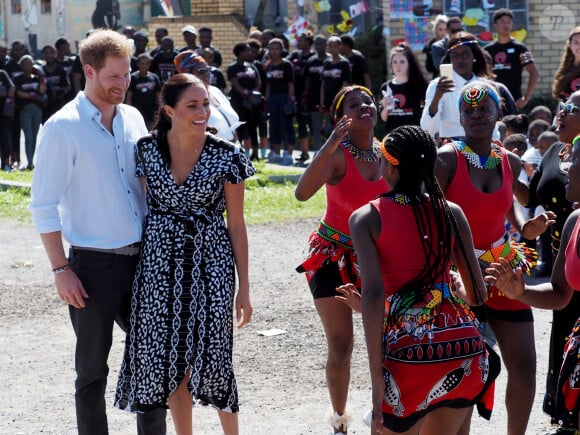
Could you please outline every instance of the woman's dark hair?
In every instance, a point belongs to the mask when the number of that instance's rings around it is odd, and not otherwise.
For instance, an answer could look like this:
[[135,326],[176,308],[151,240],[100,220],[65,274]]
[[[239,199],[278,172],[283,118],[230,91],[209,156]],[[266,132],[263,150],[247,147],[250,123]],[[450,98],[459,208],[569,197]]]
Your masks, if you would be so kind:
[[[474,57],[473,70],[474,75],[478,77],[491,78],[492,74],[487,64],[482,50],[479,45],[476,37],[470,33],[461,31],[450,36],[446,46],[447,52],[449,52],[453,47],[463,43],[469,47]],[[442,62],[449,62],[450,58],[448,53],[447,53],[442,60]]]
[[[386,196],[404,194],[412,200],[417,199],[413,206],[414,217],[426,260],[422,270],[417,276],[402,286],[399,292],[402,297],[392,304],[389,318],[395,322],[397,315],[425,297],[445,273],[452,255],[452,236],[455,231],[455,241],[466,254],[458,225],[450,209],[440,186],[434,174],[434,169],[437,156],[437,144],[431,135],[419,126],[406,125],[394,129],[384,139],[382,144],[388,155],[396,160],[396,167],[399,171],[399,180],[392,190]],[[429,201],[420,200],[423,191],[429,195]],[[483,303],[476,292],[475,296],[478,303]],[[476,274],[470,269],[471,280]]]
[[428,83],[421,69],[418,59],[408,44],[404,42],[402,42],[392,49],[390,53],[390,62],[392,65],[392,59],[395,54],[401,54],[405,56],[409,65],[408,76],[409,81],[416,91],[417,89],[418,95],[424,95],[427,89]]
[[371,91],[364,86],[356,85],[349,85],[351,86],[346,86],[340,89],[333,100],[330,110],[332,118],[336,120],[337,119],[343,116],[344,102],[347,94],[354,91],[359,91],[364,93],[370,96],[370,98],[374,100],[374,98]]
[[[167,138],[167,134],[173,125],[171,119],[167,114],[165,110],[165,105],[172,107],[176,107],[186,89],[192,86],[198,86],[206,89],[205,84],[198,78],[191,74],[180,73],[170,77],[165,83],[161,90],[161,102],[157,113],[156,120],[153,130],[153,135],[162,154],[169,165],[171,160]],[[208,126],[206,130],[213,134],[217,133],[216,129]]]

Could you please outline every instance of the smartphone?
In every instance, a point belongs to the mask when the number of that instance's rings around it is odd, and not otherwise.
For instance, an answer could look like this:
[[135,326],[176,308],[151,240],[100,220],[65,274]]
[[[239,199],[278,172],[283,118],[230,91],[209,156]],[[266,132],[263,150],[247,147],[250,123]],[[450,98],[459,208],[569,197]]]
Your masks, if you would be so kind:
[[440,67],[440,73],[441,77],[444,77],[453,80],[453,68],[452,64],[441,64]]

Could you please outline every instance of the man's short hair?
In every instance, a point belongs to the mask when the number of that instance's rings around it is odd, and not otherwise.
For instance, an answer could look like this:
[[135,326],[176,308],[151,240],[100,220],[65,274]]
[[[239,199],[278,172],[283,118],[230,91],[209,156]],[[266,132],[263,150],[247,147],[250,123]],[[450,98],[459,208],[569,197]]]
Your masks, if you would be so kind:
[[344,34],[340,36],[340,38],[341,44],[345,45],[351,48],[351,49],[354,48],[354,40],[352,36],[347,34]]
[[106,57],[110,56],[120,58],[131,58],[133,49],[131,41],[123,35],[109,29],[101,29],[93,31],[90,36],[80,42],[80,50],[79,50],[81,62],[83,66],[88,64],[92,66],[96,71],[100,71],[105,66]]
[[239,42],[234,45],[233,49],[233,53],[236,57],[248,47],[249,47],[249,42],[247,41],[243,42]]
[[198,29],[198,32],[209,32],[211,35],[212,33],[213,32],[211,28],[207,26],[203,26]]
[[448,31],[450,31],[449,30],[453,24],[460,24],[463,28],[463,22],[460,17],[455,16],[451,16],[453,17],[449,17],[446,23],[446,27]]
[[513,20],[514,16],[512,11],[510,9],[504,8],[500,8],[495,11],[492,16],[492,20],[494,24],[501,18],[505,16],[507,16]]

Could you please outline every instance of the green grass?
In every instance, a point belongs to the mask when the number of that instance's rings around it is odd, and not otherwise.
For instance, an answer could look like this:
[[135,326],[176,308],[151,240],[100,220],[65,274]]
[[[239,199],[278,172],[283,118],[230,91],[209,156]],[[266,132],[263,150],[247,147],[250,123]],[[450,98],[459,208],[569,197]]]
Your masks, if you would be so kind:
[[[258,174],[246,181],[245,208],[245,215],[247,224],[258,224],[288,221],[301,218],[321,217],[325,208],[325,193],[323,189],[307,202],[298,202],[294,196],[295,182],[287,180],[301,174],[300,170],[289,168],[272,169],[262,163],[257,163]],[[19,189],[11,188],[7,190],[0,190],[0,218],[22,222],[31,222],[30,215],[27,209],[30,198],[30,189]],[[0,173],[0,179],[31,183],[32,175],[31,171],[15,171],[10,173]],[[268,178],[274,175],[288,176],[284,182],[273,182]]]
[[[30,189],[14,188],[9,188],[5,190],[0,188],[0,218],[21,222],[31,222],[30,215],[27,209],[30,198]],[[5,172],[0,172],[0,179],[9,181],[30,183],[32,179],[32,171],[14,171],[9,173]]]

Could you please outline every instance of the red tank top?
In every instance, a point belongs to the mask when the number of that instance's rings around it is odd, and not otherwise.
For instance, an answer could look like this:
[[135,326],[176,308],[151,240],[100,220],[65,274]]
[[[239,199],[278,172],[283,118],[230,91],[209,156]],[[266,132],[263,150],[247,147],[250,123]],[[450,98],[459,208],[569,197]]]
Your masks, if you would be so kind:
[[350,234],[348,223],[348,219],[355,210],[389,190],[389,188],[382,176],[377,181],[370,181],[364,178],[359,172],[355,164],[353,156],[341,144],[340,146],[345,156],[346,162],[346,170],[344,176],[340,182],[334,185],[326,183],[326,196],[327,200],[326,210],[323,220],[326,224],[346,234]]
[[[381,231],[376,242],[377,249],[381,267],[381,271],[386,297],[395,293],[404,285],[420,273],[425,263],[425,255],[421,245],[421,236],[417,228],[413,211],[413,207],[395,203],[392,199],[384,197],[371,201],[371,205],[378,211],[381,219]],[[428,208],[432,233],[436,232],[436,225],[432,210]],[[449,282],[447,273],[435,282]],[[439,242],[433,240],[434,244]]]
[[502,150],[501,157],[502,183],[499,189],[491,193],[485,193],[474,187],[469,176],[467,158],[454,147],[457,161],[455,175],[447,187],[445,195],[448,200],[456,203],[463,209],[471,229],[475,249],[486,250],[505,233],[504,219],[513,202],[513,176],[506,152]]
[[580,217],[576,221],[576,222],[565,252],[565,277],[570,286],[577,290],[580,290],[580,258],[578,254],[578,239],[580,232]]

